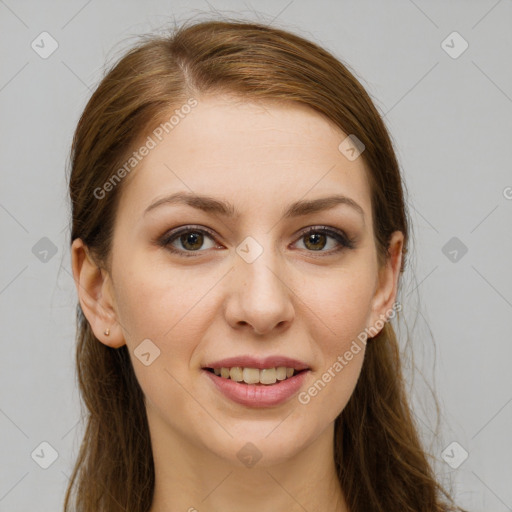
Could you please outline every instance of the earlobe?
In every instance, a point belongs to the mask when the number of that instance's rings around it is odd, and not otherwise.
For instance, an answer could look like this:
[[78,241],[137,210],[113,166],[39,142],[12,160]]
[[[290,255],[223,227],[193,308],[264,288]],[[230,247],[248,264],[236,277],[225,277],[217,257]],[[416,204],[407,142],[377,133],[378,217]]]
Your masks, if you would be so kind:
[[396,231],[392,233],[388,248],[388,258],[384,267],[379,270],[378,283],[372,303],[371,326],[375,325],[380,320],[385,320],[389,315],[393,308],[396,298],[398,287],[398,283],[402,261],[402,257],[403,241],[404,237],[402,231]]
[[76,288],[82,310],[90,325],[97,339],[106,345],[116,349],[125,344],[124,336],[118,321],[114,305],[114,300],[110,277],[107,271],[101,268],[96,264],[89,251],[81,239],[75,239],[71,247],[72,269]]

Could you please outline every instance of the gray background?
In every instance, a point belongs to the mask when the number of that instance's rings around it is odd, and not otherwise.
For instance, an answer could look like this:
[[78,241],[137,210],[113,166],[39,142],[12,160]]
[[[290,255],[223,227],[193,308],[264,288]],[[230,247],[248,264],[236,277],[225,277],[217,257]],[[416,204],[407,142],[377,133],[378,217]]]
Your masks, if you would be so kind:
[[[102,75],[105,63],[135,42],[134,35],[154,31],[195,14],[199,19],[212,12],[265,21],[292,30],[325,46],[354,70],[377,104],[393,136],[408,189],[408,201],[414,226],[410,262],[399,297],[407,314],[396,324],[403,347],[408,333],[418,371],[408,381],[422,436],[437,459],[435,469],[446,484],[451,483],[459,503],[473,511],[512,511],[512,371],[512,269],[512,166],[512,1],[326,1],[287,0],[251,2],[210,1],[167,2],[31,1],[0,0],[0,69],[1,151],[0,226],[2,234],[0,276],[1,351],[0,366],[0,511],[59,511],[82,431],[74,365],[74,312],[76,297],[70,271],[68,244],[68,211],[65,171],[73,132],[84,105]],[[30,45],[46,30],[60,45],[53,54],[44,60]],[[436,424],[428,386],[434,387],[442,407],[440,430],[435,436]],[[39,465],[51,462],[51,450],[40,443],[46,441],[59,456],[46,470]],[[410,359],[404,351],[405,366],[409,375]]]

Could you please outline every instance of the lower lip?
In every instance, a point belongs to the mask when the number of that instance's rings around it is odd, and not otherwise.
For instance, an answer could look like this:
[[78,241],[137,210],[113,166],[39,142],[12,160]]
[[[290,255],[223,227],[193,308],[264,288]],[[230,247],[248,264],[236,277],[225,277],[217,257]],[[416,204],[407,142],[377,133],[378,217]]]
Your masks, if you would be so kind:
[[242,383],[218,376],[208,370],[202,369],[211,380],[218,390],[231,400],[242,405],[253,407],[266,407],[279,405],[287,400],[299,391],[309,370],[303,371],[294,376],[282,381],[277,381],[274,385],[252,384]]

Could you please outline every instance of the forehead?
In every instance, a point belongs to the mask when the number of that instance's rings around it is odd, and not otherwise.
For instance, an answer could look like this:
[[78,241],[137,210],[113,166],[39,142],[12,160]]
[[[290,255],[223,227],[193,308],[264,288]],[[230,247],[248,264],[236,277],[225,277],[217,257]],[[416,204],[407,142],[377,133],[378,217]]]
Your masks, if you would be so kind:
[[349,161],[337,148],[347,135],[323,116],[306,106],[295,103],[253,102],[227,95],[197,97],[197,105],[178,118],[174,118],[172,128],[159,139],[151,132],[154,145],[125,180],[120,202],[120,210],[129,204],[130,215],[141,215],[149,204],[166,195],[181,191],[213,196],[234,203],[238,211],[261,212],[262,207],[276,202],[282,206],[301,198],[310,199],[336,193],[347,195],[369,212],[370,206],[369,187],[363,158]]

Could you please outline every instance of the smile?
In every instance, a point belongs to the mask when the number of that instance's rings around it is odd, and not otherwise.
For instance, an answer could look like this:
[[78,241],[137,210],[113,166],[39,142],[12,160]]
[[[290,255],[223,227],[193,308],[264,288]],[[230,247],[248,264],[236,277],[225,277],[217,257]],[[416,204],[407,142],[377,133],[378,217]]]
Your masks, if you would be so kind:
[[[216,374],[215,370],[211,368],[203,368],[202,372],[213,385],[213,389],[232,401],[245,406],[257,408],[276,406],[283,404],[300,391],[304,384],[305,379],[310,370],[304,370],[298,371],[291,368],[282,367],[265,369],[241,368],[242,382],[231,379],[231,371],[235,377],[240,377],[240,367],[233,368],[221,368],[217,370],[222,373],[223,369],[225,377]],[[277,379],[277,373],[281,378],[284,372],[278,368],[285,368],[285,378],[281,380]],[[286,376],[286,374],[293,372],[291,376]],[[246,377],[251,383],[245,382]]]
[[294,368],[291,368],[282,366],[275,368],[268,368],[262,369],[246,367],[240,367],[238,366],[229,368],[225,367],[219,368],[207,368],[207,370],[222,378],[232,380],[236,382],[243,382],[247,384],[255,384],[272,385],[279,381],[283,381],[298,373]]

